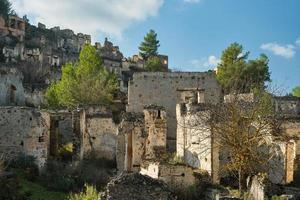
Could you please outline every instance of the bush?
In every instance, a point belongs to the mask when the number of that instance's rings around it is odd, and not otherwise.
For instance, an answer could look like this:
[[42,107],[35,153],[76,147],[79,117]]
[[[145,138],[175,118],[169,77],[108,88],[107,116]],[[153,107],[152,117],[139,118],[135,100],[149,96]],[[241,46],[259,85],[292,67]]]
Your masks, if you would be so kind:
[[26,200],[26,198],[25,194],[22,193],[20,189],[20,185],[17,177],[15,174],[11,173],[1,174],[0,172],[0,200]]
[[32,181],[33,180],[39,175],[39,170],[37,165],[36,164],[36,158],[33,156],[22,154],[20,154],[17,158],[10,163],[9,167],[15,168],[16,169],[20,169],[24,170],[25,176],[25,178]]
[[61,191],[68,192],[78,188],[78,185],[76,179],[77,178],[74,174],[74,168],[70,165],[57,161],[49,161],[47,164],[46,172],[45,170],[41,175],[39,180],[42,184],[43,185],[49,189],[57,191]]
[[110,161],[105,159],[97,159],[92,154],[78,163],[76,166],[62,162],[58,161],[48,161],[46,170],[41,174],[40,181],[44,186],[52,190],[58,191],[69,192],[79,191],[83,188],[85,183],[93,185],[100,190],[109,182],[110,178],[113,174],[112,169],[115,169],[115,162]]
[[64,145],[63,144],[60,148],[59,146],[58,153],[58,158],[63,161],[72,161],[73,151],[73,145],[72,143],[68,143]]
[[94,186],[85,185],[84,191],[83,191],[78,194],[73,194],[69,195],[68,199],[71,200],[100,200],[100,195]]

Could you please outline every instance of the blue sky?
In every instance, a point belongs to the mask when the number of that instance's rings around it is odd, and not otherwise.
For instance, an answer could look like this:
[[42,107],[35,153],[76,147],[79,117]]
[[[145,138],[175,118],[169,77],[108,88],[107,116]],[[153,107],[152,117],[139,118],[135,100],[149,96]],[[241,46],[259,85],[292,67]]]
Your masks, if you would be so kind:
[[[294,0],[142,0],[66,0],[62,3],[58,0],[12,0],[19,14],[29,14],[31,22],[41,21],[50,26],[58,25],[93,35],[93,39],[102,42],[107,35],[121,50],[126,57],[138,53],[138,46],[146,32],[153,28],[157,33],[161,44],[160,53],[169,55],[169,64],[171,68],[186,71],[204,71],[213,68],[218,61],[223,50],[232,42],[237,42],[243,45],[245,50],[251,52],[250,58],[256,58],[259,54],[264,53],[269,57],[271,76],[273,83],[285,89],[289,90],[300,83],[300,0]],[[65,12],[59,12],[64,6],[69,9]],[[49,2],[58,7],[49,8]]]

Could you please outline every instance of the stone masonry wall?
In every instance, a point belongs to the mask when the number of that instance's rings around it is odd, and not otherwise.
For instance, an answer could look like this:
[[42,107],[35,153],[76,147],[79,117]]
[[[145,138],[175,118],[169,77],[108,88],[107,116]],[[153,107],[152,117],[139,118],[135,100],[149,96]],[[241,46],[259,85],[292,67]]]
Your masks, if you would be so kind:
[[295,138],[296,146],[296,152],[295,169],[296,169],[300,170],[300,119],[294,118],[295,119],[286,120],[283,124],[283,129],[287,134],[287,135],[291,136]]
[[145,158],[148,159],[154,159],[158,157],[162,154],[166,152],[167,127],[166,118],[166,113],[163,108],[153,106],[152,108],[151,106],[144,110],[145,127],[148,134],[147,140],[145,146]]
[[36,157],[37,163],[41,168],[45,163],[48,155],[49,133],[49,124],[47,119],[47,115],[35,109],[23,107],[0,107],[0,154],[5,154],[8,158],[15,159],[22,153]]
[[168,130],[167,137],[167,143],[169,150],[174,151],[176,150],[176,113],[176,104],[180,103],[181,95],[178,90],[185,88],[198,88],[204,90],[204,94],[205,102],[210,102],[215,103],[221,101],[221,89],[216,81],[214,72],[205,72],[201,73],[183,72],[166,73],[160,72],[145,72],[141,73],[135,73],[132,80],[130,82],[128,90],[128,104],[127,111],[132,112],[142,112],[145,105],[155,104],[163,107],[166,109]]
[[83,154],[90,152],[94,152],[98,157],[106,158],[111,160],[115,160],[116,155],[117,129],[117,125],[113,122],[112,115],[111,111],[104,107],[89,107],[91,108],[84,109],[80,117],[80,126],[83,137],[82,146],[83,150]]
[[212,174],[212,150],[213,152],[212,144],[212,140],[210,128],[206,123],[209,118],[207,111],[201,109],[201,104],[197,104],[193,105],[189,104],[177,104],[177,122],[178,120],[177,129],[177,156],[182,157],[186,164],[192,167],[208,171],[209,174]]
[[17,105],[21,106],[25,105],[25,98],[24,89],[22,83],[23,75],[14,68],[1,68],[0,71],[0,105],[2,106]]
[[144,162],[141,167],[141,171],[140,172],[141,174],[149,176],[155,179],[161,180],[167,184],[172,190],[176,191],[184,189],[189,187],[190,186],[195,185],[196,181],[196,179],[194,175],[193,176],[194,172],[192,168],[184,165],[175,165],[165,164],[157,162]]

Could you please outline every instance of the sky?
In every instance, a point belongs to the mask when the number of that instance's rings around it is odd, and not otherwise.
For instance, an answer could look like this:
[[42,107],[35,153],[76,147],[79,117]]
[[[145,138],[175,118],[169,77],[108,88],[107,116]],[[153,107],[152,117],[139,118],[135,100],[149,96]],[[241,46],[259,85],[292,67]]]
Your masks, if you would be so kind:
[[19,15],[27,15],[32,23],[42,22],[49,27],[57,26],[92,35],[93,42],[98,41],[103,43],[105,36],[119,46],[123,54],[127,57],[138,53],[138,47],[146,33],[151,29],[156,30],[161,46],[158,53],[169,55],[169,68],[182,71],[204,71],[215,68],[219,61],[223,50],[233,42],[237,42],[243,45],[245,51],[250,51],[249,59],[255,59],[262,53],[266,54],[270,60],[269,65],[271,73],[272,84],[284,89],[288,92],[294,87],[300,84],[300,0],[295,0],[12,0],[13,6]]

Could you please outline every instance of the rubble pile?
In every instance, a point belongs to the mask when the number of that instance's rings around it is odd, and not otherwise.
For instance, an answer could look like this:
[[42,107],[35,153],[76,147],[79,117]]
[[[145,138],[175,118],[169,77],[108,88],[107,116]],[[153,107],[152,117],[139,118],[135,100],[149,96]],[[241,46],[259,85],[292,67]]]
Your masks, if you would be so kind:
[[122,199],[150,200],[158,199],[163,200],[173,200],[177,199],[176,197],[168,188],[163,182],[153,179],[147,176],[144,176],[138,173],[122,173],[117,177],[109,182],[106,188],[106,190],[101,199],[113,200]]

